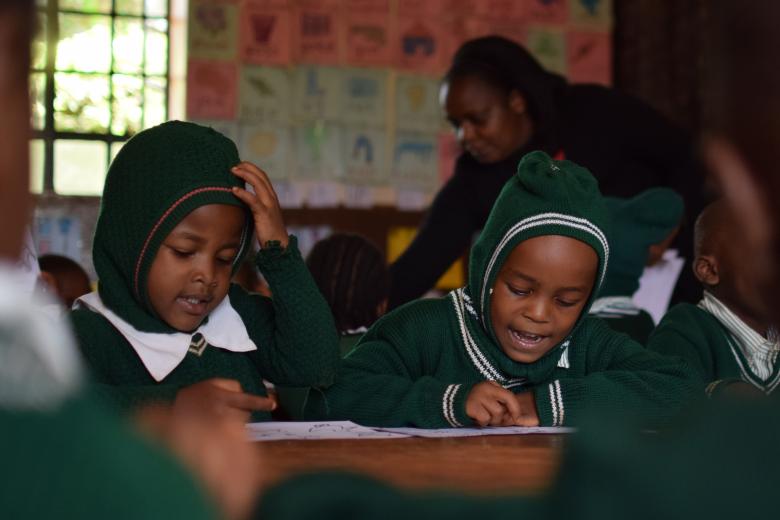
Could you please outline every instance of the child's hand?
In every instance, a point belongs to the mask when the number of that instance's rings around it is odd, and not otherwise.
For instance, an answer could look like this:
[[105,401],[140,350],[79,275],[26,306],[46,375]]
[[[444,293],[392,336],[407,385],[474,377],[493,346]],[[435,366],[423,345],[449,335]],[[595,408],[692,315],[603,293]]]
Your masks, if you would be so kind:
[[735,382],[728,384],[718,393],[718,397],[726,398],[747,399],[763,399],[767,397],[765,393],[753,385],[743,381]]
[[176,397],[173,408],[177,411],[194,412],[204,412],[221,416],[228,415],[244,420],[248,420],[252,411],[273,411],[276,407],[276,403],[270,398],[244,393],[239,382],[234,380],[214,378],[180,389]]
[[534,427],[539,426],[540,423],[536,407],[535,398],[533,391],[529,391],[517,394],[513,394],[518,403],[520,408],[520,414],[513,424],[517,426]]
[[152,406],[138,411],[136,423],[142,431],[170,449],[198,479],[220,508],[222,515],[228,519],[239,519],[248,518],[253,509],[262,479],[260,453],[247,440],[243,422],[231,416],[216,415],[199,410],[194,414],[159,406]]
[[508,426],[517,424],[522,412],[520,402],[512,392],[504,388],[495,381],[484,381],[474,386],[467,397],[466,402],[466,414],[480,426]]
[[252,163],[243,162],[232,168],[232,173],[242,179],[254,189],[254,194],[242,188],[234,187],[232,192],[248,206],[252,212],[254,220],[257,239],[262,248],[268,241],[279,241],[283,249],[287,247],[289,238],[284,224],[278,198],[266,173]]

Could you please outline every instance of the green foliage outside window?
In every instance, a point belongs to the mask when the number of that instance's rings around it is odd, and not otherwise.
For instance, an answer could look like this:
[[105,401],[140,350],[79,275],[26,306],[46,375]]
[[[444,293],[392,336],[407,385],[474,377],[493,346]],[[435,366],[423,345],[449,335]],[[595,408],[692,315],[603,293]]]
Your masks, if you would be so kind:
[[109,161],[125,141],[140,130],[167,120],[169,23],[167,0],[38,0],[38,34],[32,46],[33,56],[30,81],[32,105],[31,125],[33,129],[31,187],[32,191],[51,190],[66,195],[99,195]]

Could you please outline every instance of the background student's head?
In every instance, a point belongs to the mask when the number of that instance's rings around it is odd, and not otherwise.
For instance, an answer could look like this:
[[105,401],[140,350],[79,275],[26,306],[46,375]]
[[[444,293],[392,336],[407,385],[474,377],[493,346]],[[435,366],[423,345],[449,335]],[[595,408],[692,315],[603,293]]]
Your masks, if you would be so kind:
[[479,163],[494,163],[505,159],[528,144],[536,133],[544,134],[547,129],[555,86],[563,82],[561,78],[544,70],[527,50],[510,40],[497,36],[489,36],[468,41],[459,48],[443,80],[440,98],[448,119],[453,126],[459,141],[465,150]]
[[61,255],[51,254],[39,256],[38,260],[41,272],[41,277],[51,290],[59,299],[65,307],[71,308],[76,299],[91,291],[91,287],[89,277],[85,270],[73,259]]
[[752,263],[740,248],[736,238],[740,233],[731,207],[724,200],[719,200],[707,206],[696,220],[694,235],[695,241],[693,269],[696,277],[705,289],[727,306],[752,328],[761,331],[765,329],[765,315],[758,288],[753,286]]
[[389,275],[383,255],[373,244],[360,235],[338,233],[318,242],[308,255],[306,263],[316,283],[329,305],[334,316],[337,328],[341,333],[369,326],[385,312],[389,290]]

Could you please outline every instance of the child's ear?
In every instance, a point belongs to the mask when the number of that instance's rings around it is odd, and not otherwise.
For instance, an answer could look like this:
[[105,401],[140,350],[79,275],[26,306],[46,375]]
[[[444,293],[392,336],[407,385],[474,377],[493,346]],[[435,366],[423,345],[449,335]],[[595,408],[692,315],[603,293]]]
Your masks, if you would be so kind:
[[509,106],[512,111],[519,115],[527,113],[527,103],[525,98],[520,92],[516,90],[512,90],[509,95],[508,102],[509,100]]
[[717,260],[714,256],[708,255],[701,255],[694,258],[693,269],[696,278],[703,284],[709,286],[716,286],[719,282],[719,270]]

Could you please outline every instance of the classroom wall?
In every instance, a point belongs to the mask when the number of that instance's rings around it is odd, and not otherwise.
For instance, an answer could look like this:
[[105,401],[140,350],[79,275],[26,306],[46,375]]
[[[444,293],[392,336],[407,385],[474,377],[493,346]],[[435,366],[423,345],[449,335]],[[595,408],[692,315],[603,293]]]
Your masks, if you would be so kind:
[[713,104],[709,102],[704,71],[706,67],[706,37],[710,32],[712,2],[708,0],[620,0],[615,3],[614,55],[614,86],[642,99],[679,126],[695,134],[705,126],[706,107]]
[[[438,106],[439,81],[457,47],[467,39],[496,32],[526,45],[548,68],[566,75],[571,81],[610,84],[612,77],[612,0],[189,0],[187,18],[188,37],[171,39],[187,45],[186,117],[221,130],[237,142],[242,156],[268,170],[285,210],[286,223],[300,236],[304,253],[315,238],[332,231],[354,231],[369,237],[382,250],[388,249],[388,235],[398,226],[413,228],[420,222],[433,195],[450,174],[459,150]],[[41,252],[58,252],[78,259],[94,277],[90,248],[100,200],[94,198],[41,195],[38,200],[33,228]]]
[[457,48],[467,39],[497,33],[522,43],[549,69],[565,75],[573,82],[611,83],[612,1],[597,0],[190,0],[187,95],[187,118],[216,127],[236,140],[243,157],[260,165],[271,175],[285,208],[312,208],[393,206],[401,210],[422,210],[450,173],[459,150],[441,112],[438,101],[439,81]]

